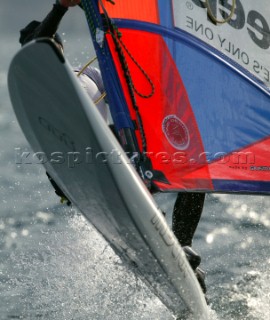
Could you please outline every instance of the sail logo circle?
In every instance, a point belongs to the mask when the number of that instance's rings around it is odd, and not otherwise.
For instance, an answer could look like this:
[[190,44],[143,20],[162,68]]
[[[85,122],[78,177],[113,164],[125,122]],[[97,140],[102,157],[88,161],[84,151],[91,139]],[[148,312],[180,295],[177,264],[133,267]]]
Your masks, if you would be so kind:
[[185,150],[188,148],[190,141],[190,137],[189,132],[185,124],[175,115],[169,115],[164,118],[164,119],[162,123],[162,129],[167,139],[172,146],[178,150]]

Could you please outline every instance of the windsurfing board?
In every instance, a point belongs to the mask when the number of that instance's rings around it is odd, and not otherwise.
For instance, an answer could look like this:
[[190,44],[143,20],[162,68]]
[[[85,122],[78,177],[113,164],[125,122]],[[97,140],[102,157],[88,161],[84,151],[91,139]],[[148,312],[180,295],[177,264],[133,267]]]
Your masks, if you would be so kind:
[[94,104],[81,86],[70,66],[52,41],[47,39],[41,39],[32,42],[21,49],[12,60],[8,76],[8,86],[13,107],[19,123],[32,148],[47,171],[71,201],[85,216],[104,237],[119,257],[132,266],[132,269],[176,316],[183,320],[187,315],[193,319],[207,319],[207,307],[204,296],[184,253],[152,197]]

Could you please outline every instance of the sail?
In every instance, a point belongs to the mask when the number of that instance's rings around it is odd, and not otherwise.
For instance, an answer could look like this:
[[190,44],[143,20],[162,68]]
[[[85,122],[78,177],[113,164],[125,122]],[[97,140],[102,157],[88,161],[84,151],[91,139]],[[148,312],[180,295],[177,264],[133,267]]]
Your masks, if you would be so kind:
[[270,63],[269,55],[270,37],[269,23],[270,9],[266,0],[256,2],[252,0],[191,0],[187,1],[173,0],[135,0],[94,1],[82,0],[98,57],[115,126],[121,137],[121,130],[129,128],[135,140],[135,146],[144,157],[145,176],[151,180],[151,184],[156,190],[169,191],[194,190],[198,191],[217,192],[270,193],[270,164],[268,154],[270,147]]

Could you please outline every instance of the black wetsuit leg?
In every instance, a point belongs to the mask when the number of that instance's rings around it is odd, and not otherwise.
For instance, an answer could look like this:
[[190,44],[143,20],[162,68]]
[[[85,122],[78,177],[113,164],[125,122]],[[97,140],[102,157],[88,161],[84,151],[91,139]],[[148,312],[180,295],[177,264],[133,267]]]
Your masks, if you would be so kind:
[[181,246],[191,246],[193,237],[199,222],[202,214],[205,197],[205,193],[178,193],[178,195],[174,206],[172,222],[172,229]]

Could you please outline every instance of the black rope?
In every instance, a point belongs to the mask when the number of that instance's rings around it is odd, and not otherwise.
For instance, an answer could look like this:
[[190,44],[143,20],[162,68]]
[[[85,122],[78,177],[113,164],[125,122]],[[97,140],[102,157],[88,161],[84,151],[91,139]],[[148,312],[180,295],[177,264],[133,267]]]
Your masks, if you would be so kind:
[[139,69],[145,77],[151,87],[151,92],[148,94],[144,94],[140,93],[133,83],[133,88],[136,93],[141,97],[147,99],[147,98],[151,98],[154,94],[155,90],[155,87],[153,82],[150,77],[142,67],[136,60],[135,58],[128,49],[122,40],[121,36],[120,35],[118,39],[125,51],[126,51],[128,55],[134,63]]
[[[109,29],[109,32],[112,37],[113,41],[114,42],[119,59],[124,75],[128,88],[133,108],[135,111],[138,123],[138,125],[142,141],[143,154],[145,154],[147,150],[147,143],[144,129],[142,120],[137,103],[136,98],[134,93],[136,92],[138,94],[135,88],[125,56],[121,46],[122,45],[126,52],[129,52],[121,39],[121,34],[115,24],[113,24],[103,4],[102,0],[99,1],[103,10],[107,25]],[[128,55],[133,58],[132,59],[140,68],[149,80],[152,85],[152,92],[145,97],[151,97],[154,93],[154,86],[150,78],[142,68],[131,54]],[[110,0],[105,0],[110,2]]]

